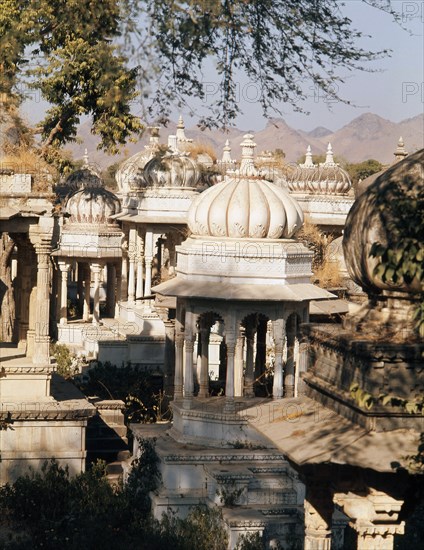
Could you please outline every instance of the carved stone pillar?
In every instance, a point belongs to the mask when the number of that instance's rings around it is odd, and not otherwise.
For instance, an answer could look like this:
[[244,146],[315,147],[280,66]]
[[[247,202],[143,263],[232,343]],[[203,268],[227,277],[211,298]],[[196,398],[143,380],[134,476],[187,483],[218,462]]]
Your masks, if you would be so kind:
[[176,347],[175,356],[175,367],[174,390],[174,400],[180,400],[183,396],[183,367],[184,359],[183,361],[184,345],[184,334],[176,334],[175,339],[175,349]]
[[299,344],[299,361],[296,369],[298,373],[297,391],[298,395],[304,395],[305,391],[305,384],[302,378],[302,373],[307,372],[309,359],[309,344],[305,341],[301,341]]
[[136,251],[137,247],[136,236],[136,230],[132,227],[129,232],[129,241],[128,254],[129,262],[128,285],[128,302],[132,304],[135,302],[135,273]]
[[118,264],[115,268],[116,284],[116,289],[115,310],[115,317],[119,319],[119,305],[121,301],[122,285],[122,276],[121,265]]
[[154,237],[153,233],[151,229],[147,228],[145,238],[145,247],[144,251],[145,261],[145,287],[144,296],[147,297],[151,295],[152,277],[152,264],[154,253]]
[[274,350],[275,357],[273,389],[273,396],[275,399],[279,399],[283,397],[283,350],[285,334],[285,328],[284,321],[281,319],[272,323],[273,328]]
[[247,327],[245,331],[246,343],[246,360],[245,383],[245,396],[250,397],[254,397],[254,335],[255,329],[252,327]]
[[357,550],[394,550],[394,535],[404,535],[404,522],[397,524],[374,524],[370,522],[363,521],[361,522],[355,522],[350,524],[358,534],[357,543]]
[[93,324],[98,325],[100,321],[100,274],[103,267],[99,264],[91,264],[91,270],[94,276],[94,292],[93,315],[93,321],[92,319]]
[[144,275],[143,271],[144,265],[144,243],[143,238],[139,233],[137,236],[137,257],[136,290],[136,300],[142,299],[144,294],[143,291],[143,283]]
[[50,298],[49,292],[50,288],[50,256],[51,248],[50,239],[42,240],[36,245],[37,265],[37,291],[36,300],[35,323],[34,345],[33,362],[37,364],[45,364],[50,362],[49,343],[50,345],[49,328]]
[[33,356],[34,352],[35,344],[35,332],[36,320],[37,298],[37,261],[35,260],[33,265],[33,269],[31,269],[31,287],[29,295],[28,319],[27,344],[27,348],[26,352],[28,356]]
[[194,343],[191,335],[185,338],[185,353],[184,376],[184,399],[192,400],[194,388],[193,373],[193,361]]
[[344,493],[337,493],[335,496],[335,502],[342,507],[345,514],[352,519],[350,526],[358,533],[357,544],[357,550],[393,550],[394,546],[394,536],[404,534],[405,523],[397,520],[404,501],[378,490],[368,486],[365,494],[361,495],[352,492]]
[[294,397],[295,377],[295,347],[297,327],[297,317],[293,315],[292,320],[293,321],[287,328],[287,360],[285,369],[284,382],[284,397]]
[[63,261],[59,261],[58,263],[61,275],[60,296],[60,321],[59,321],[61,325],[67,325],[67,301],[68,281],[68,277],[70,265],[69,263]]
[[128,242],[126,238],[124,238],[122,249],[121,277],[121,297],[122,301],[126,302],[128,298]]
[[144,293],[147,297],[151,295],[152,275],[152,259],[151,257],[147,258],[146,256],[145,261],[145,291]]
[[78,262],[77,267],[78,271],[77,272],[77,287],[78,301],[79,311],[82,311],[84,302],[84,264],[80,262]]
[[234,400],[235,394],[234,377],[235,355],[236,340],[234,334],[226,332],[227,360],[226,378],[225,393],[225,412],[231,413],[235,411],[235,404]]
[[83,321],[89,321],[90,313],[90,302],[91,280],[91,268],[89,264],[86,264],[84,274],[84,293],[83,316]]
[[116,299],[115,295],[116,279],[116,268],[114,264],[107,263],[107,286],[106,297],[108,316],[113,318],[115,313]]
[[32,285],[31,277],[33,249],[25,237],[18,240],[18,275],[20,282],[20,287],[19,291],[20,295],[18,303],[18,340],[20,348],[26,349],[27,337],[27,333],[29,326],[29,308],[30,296]]
[[201,347],[201,362],[200,371],[199,390],[198,397],[207,397],[209,394],[209,346],[210,330],[210,326],[201,326],[199,332]]
[[244,332],[238,336],[236,343],[234,363],[234,394],[237,398],[243,396],[243,362],[244,340]]
[[175,363],[175,320],[169,320],[164,322],[165,330],[165,339],[164,362],[164,383],[163,385],[165,394],[172,397],[174,388],[173,372]]
[[330,512],[325,504],[325,510],[315,504],[311,504],[308,500],[304,500],[305,518],[305,539],[304,550],[331,550],[331,523],[332,509]]

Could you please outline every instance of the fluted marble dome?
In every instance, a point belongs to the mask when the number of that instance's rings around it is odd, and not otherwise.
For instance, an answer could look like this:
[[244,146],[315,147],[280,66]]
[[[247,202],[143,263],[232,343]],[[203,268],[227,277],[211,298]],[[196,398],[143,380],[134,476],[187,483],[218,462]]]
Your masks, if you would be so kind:
[[261,178],[258,174],[253,162],[255,145],[250,134],[246,134],[242,143],[242,160],[239,172],[228,172],[224,181],[208,189],[199,195],[193,202],[188,213],[188,224],[194,235],[237,238],[261,238],[278,239],[282,237],[289,238],[303,225],[303,213],[297,202],[282,188]]
[[349,273],[353,280],[367,292],[371,294],[377,294],[384,290],[408,293],[413,293],[422,291],[420,282],[416,279],[409,283],[388,284],[382,281],[381,277],[373,273],[378,261],[370,256],[372,244],[378,242],[384,246],[395,247],[399,245],[399,236],[398,229],[401,224],[405,228],[405,216],[409,216],[405,203],[410,203],[414,200],[414,208],[418,216],[424,216],[423,206],[424,202],[424,148],[414,154],[397,163],[380,175],[360,196],[355,202],[346,220],[343,242],[343,249]]
[[173,153],[162,156],[157,156],[151,159],[145,166],[143,174],[146,187],[152,187],[185,188],[197,188],[201,186],[201,171],[198,163],[184,153]]
[[59,184],[56,188],[56,192],[62,199],[79,190],[86,187],[95,188],[99,188],[103,187],[103,182],[101,177],[95,167],[91,164],[89,162],[87,150],[86,150],[83,158],[84,162],[82,167],[74,171],[67,177],[63,183]]
[[86,187],[73,193],[69,198],[65,207],[65,211],[69,218],[64,227],[65,231],[78,225],[82,225],[86,227],[87,231],[94,230],[100,225],[105,226],[117,226],[116,222],[111,217],[120,211],[121,207],[119,199],[112,193],[102,187]]
[[298,165],[288,177],[288,186],[289,190],[295,193],[304,193],[330,195],[337,194],[347,194],[350,190],[352,186],[348,173],[336,163],[334,161],[333,152],[330,143],[327,150],[326,161],[316,166],[312,160],[311,148],[308,147],[304,164]]
[[159,146],[159,128],[155,127],[150,128],[150,134],[149,143],[145,146],[143,150],[131,156],[122,163],[116,173],[115,177],[119,191],[124,192],[144,187],[145,187],[144,175],[143,172],[146,165],[153,157],[158,150]]

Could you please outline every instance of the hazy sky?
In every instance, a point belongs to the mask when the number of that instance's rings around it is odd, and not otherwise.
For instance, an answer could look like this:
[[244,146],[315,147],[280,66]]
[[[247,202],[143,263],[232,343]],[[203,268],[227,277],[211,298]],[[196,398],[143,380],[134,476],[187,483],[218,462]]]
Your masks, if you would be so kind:
[[[311,88],[311,97],[304,105],[311,115],[295,113],[290,107],[280,106],[287,123],[293,127],[305,130],[311,130],[318,126],[324,126],[335,131],[362,113],[372,112],[392,121],[397,122],[415,116],[424,111],[424,1],[414,2],[394,1],[393,5],[403,17],[403,25],[407,30],[394,22],[391,16],[366,4],[359,0],[346,0],[343,12],[351,18],[355,27],[371,37],[361,41],[361,47],[375,51],[386,49],[392,49],[391,56],[369,64],[369,68],[378,69],[374,73],[358,71],[342,73],[346,76],[345,84],[340,87],[340,96],[354,103],[357,107],[349,106],[342,103],[334,103],[330,105]],[[237,126],[242,129],[256,130],[264,127],[266,122],[261,113],[260,106],[254,101],[255,93],[255,86],[247,80],[239,86],[244,113],[237,121]]]
[[[394,0],[393,4],[403,17],[404,29],[393,21],[392,17],[371,7],[359,0],[346,0],[343,10],[353,21],[355,27],[372,37],[362,41],[360,46],[373,50],[392,49],[392,56],[369,64],[369,68],[379,69],[374,73],[357,71],[351,73],[345,72],[346,82],[340,89],[340,95],[356,104],[357,108],[339,103],[332,103],[330,111],[324,97],[318,97],[311,87],[311,97],[304,105],[311,115],[294,113],[292,109],[281,106],[286,122],[293,127],[305,130],[311,130],[317,126],[324,126],[332,130],[336,130],[364,112],[372,112],[392,121],[397,122],[424,112],[424,1],[411,2]],[[237,126],[242,129],[257,130],[264,127],[266,122],[261,113],[260,107],[255,100],[255,85],[246,81],[240,83],[240,97],[244,114],[237,119]],[[42,118],[44,103],[26,105],[25,111],[33,122]],[[188,126],[196,123],[196,119],[192,119],[183,111]],[[176,109],[175,117],[179,114]]]

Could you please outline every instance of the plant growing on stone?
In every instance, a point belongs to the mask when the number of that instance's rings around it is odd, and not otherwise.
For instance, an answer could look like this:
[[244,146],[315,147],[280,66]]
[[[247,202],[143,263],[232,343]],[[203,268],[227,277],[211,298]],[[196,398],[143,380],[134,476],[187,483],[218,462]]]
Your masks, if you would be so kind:
[[263,538],[259,532],[243,534],[239,537],[235,550],[265,550],[266,547]]
[[54,343],[50,345],[50,354],[55,358],[57,367],[56,368],[56,372],[65,378],[68,379],[79,373],[80,369],[79,363],[76,357],[65,344]]
[[217,489],[216,494],[219,496],[221,504],[224,506],[231,507],[238,505],[239,498],[244,493],[244,488],[242,487],[237,488],[235,480],[231,480],[230,482],[224,485],[219,489]]

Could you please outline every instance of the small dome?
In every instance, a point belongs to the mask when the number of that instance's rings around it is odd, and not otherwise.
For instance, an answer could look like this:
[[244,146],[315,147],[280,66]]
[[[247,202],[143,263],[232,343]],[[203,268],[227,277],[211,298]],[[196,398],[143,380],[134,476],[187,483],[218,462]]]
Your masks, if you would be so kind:
[[200,187],[201,173],[198,163],[186,155],[177,153],[175,154],[167,154],[164,156],[157,156],[150,160],[145,166],[143,174],[144,178],[145,186],[152,187],[185,188],[196,188]]
[[242,143],[242,160],[239,172],[227,173],[224,181],[208,189],[199,195],[193,202],[188,213],[188,224],[194,235],[237,238],[263,238],[278,239],[282,237],[289,238],[303,225],[303,213],[297,202],[282,188],[259,177],[253,162],[253,153],[255,145],[250,134],[246,134]]
[[103,181],[99,174],[94,167],[89,164],[88,154],[86,148],[84,156],[84,164],[81,168],[71,173],[66,179],[63,186],[67,193],[72,193],[85,187],[96,188],[103,187]]
[[304,193],[329,195],[336,194],[347,194],[350,190],[352,186],[348,173],[336,163],[334,161],[332,148],[329,142],[327,152],[326,161],[318,166],[313,164],[311,150],[309,146],[307,151],[305,163],[298,166],[288,177],[288,186],[289,190],[295,193]]
[[378,260],[370,256],[371,246],[378,241],[384,246],[395,247],[399,244],[399,234],[398,229],[405,221],[404,217],[408,215],[408,209],[404,206],[410,201],[414,201],[419,212],[423,207],[424,153],[423,149],[395,164],[384,172],[370,185],[363,192],[355,202],[347,217],[343,241],[343,248],[349,273],[353,280],[367,292],[371,294],[378,294],[383,290],[410,293],[421,291],[421,285],[417,278],[408,283],[388,284],[382,281],[381,277],[373,273]]
[[95,225],[113,226],[117,225],[111,217],[119,212],[121,208],[119,199],[112,193],[103,188],[90,187],[81,189],[73,193],[69,198],[64,211],[70,216],[64,227],[65,231],[76,224],[91,225]]
[[115,177],[119,190],[123,192],[145,187],[143,172],[145,165],[153,158],[159,147],[159,127],[152,127],[150,130],[150,137],[148,145],[144,146],[145,149],[131,156],[122,163],[116,173]]

